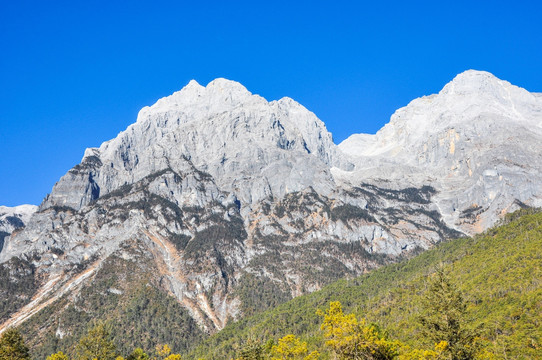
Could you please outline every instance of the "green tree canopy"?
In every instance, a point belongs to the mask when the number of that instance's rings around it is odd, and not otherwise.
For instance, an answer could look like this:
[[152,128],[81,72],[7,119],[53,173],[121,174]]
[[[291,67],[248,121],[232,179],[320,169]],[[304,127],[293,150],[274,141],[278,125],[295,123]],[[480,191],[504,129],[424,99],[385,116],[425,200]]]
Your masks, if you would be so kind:
[[478,335],[478,331],[469,327],[466,312],[466,304],[461,293],[451,281],[442,268],[438,268],[435,274],[433,275],[423,301],[424,312],[419,318],[424,336],[432,342],[436,344],[445,342],[445,351],[451,360],[463,360],[474,359],[478,349],[476,345],[476,339]]
[[261,342],[253,339],[249,339],[244,345],[240,352],[239,356],[237,360],[264,360],[264,347]]
[[29,349],[25,344],[24,340],[22,336],[18,330],[14,328],[8,328],[2,335],[0,339],[0,360],[30,360]]
[[81,338],[79,343],[76,348],[77,356],[77,360],[115,360],[118,354],[116,347],[112,340],[110,338],[110,333],[105,324],[99,323],[88,331],[87,335]]

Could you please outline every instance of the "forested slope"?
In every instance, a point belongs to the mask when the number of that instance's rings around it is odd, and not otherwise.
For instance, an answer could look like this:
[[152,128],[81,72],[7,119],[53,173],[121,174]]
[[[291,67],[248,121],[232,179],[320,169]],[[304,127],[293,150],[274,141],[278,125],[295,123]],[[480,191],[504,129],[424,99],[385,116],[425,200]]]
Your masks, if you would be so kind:
[[236,355],[249,338],[265,343],[291,333],[307,341],[310,347],[319,349],[325,358],[327,355],[320,327],[322,319],[316,312],[328,308],[331,301],[340,301],[346,312],[354,312],[358,317],[377,324],[388,332],[389,336],[416,348],[433,348],[422,335],[419,319],[425,311],[422,305],[430,275],[438,268],[442,268],[462,293],[467,303],[467,319],[472,326],[480,328],[480,335],[489,341],[490,350],[499,358],[518,358],[533,359],[542,357],[542,213],[530,209],[508,215],[501,225],[472,238],[462,238],[444,243],[410,260],[387,266],[350,281],[343,280],[332,284],[320,291],[294,299],[274,309],[232,324],[202,343],[190,356],[192,358],[225,359]]

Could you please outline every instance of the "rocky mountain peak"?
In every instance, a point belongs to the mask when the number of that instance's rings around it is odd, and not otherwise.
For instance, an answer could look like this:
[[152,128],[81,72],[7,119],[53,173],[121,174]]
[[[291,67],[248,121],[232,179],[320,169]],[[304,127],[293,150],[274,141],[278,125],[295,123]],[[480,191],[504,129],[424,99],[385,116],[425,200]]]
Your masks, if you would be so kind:
[[[470,70],[458,75],[437,94],[415,99],[392,115],[390,122],[374,135],[362,134],[353,135],[338,146],[340,150],[351,157],[356,165],[354,171],[346,173],[335,172],[336,176],[355,181],[362,179],[385,178],[396,184],[417,184],[432,183],[440,194],[434,197],[440,209],[449,216],[444,218],[448,224],[464,223],[464,212],[469,208],[478,209],[479,213],[469,225],[464,224],[463,231],[473,233],[492,225],[499,217],[503,208],[513,209],[516,200],[534,206],[542,204],[539,187],[520,180],[541,171],[539,162],[524,162],[528,158],[540,157],[539,142],[542,136],[542,103],[537,95],[497,78],[488,72]],[[462,205],[469,202],[471,207],[466,208]]]
[[[328,169],[335,156],[336,150],[331,135],[319,119],[300,104],[289,98],[268,102],[260,96],[251,94],[245,87],[234,81],[218,78],[204,87],[193,80],[181,90],[159,100],[154,105],[141,109],[137,121],[113,139],[104,143],[98,148],[86,149],[83,161],[62,178],[42,207],[67,206],[78,209],[121,186],[135,182],[155,172],[168,168],[179,170],[187,159],[197,168],[212,175],[219,186],[228,191],[233,191],[243,204],[251,204],[269,196],[281,196],[290,191],[298,191],[311,186],[326,192],[332,188],[333,181]],[[300,169],[308,166],[321,169],[317,172]]]
[[466,113],[466,116],[458,116],[457,119],[462,120],[466,117],[472,116],[475,112],[480,113],[487,113],[500,114],[512,121],[521,122],[531,122],[533,116],[536,116],[540,106],[540,100],[533,94],[522,88],[513,85],[507,81],[499,79],[489,72],[472,70],[468,70],[458,75],[441,90],[434,100],[433,108],[438,109],[444,112]]
[[206,114],[208,116],[214,113],[220,113],[225,111],[229,111],[236,106],[253,102],[260,102],[264,101],[261,97],[252,95],[244,86],[237,82],[221,78],[212,81],[205,87],[192,80],[184,87],[179,91],[158,100],[154,105],[145,107],[140,112],[138,116],[138,122],[160,114],[168,113],[172,114],[186,112],[191,110]]
[[27,223],[31,217],[37,210],[38,206],[25,204],[13,207],[0,206],[0,251],[3,249],[4,239],[8,236],[14,231],[23,228]]
[[457,91],[465,91],[472,90],[473,92],[477,92],[481,89],[487,88],[497,84],[502,80],[499,79],[491,73],[484,71],[475,70],[471,69],[472,70],[467,70],[455,76],[453,80],[448,83],[443,90],[446,91],[450,88]]
[[446,84],[443,89],[438,94],[442,96],[458,96],[491,97],[498,100],[506,99],[512,102],[516,101],[521,101],[520,97],[525,97],[533,101],[534,95],[524,89],[514,85],[507,81],[500,79],[491,73],[486,71],[473,70],[471,69],[463,72],[455,76],[453,80]]
[[501,127],[525,127],[540,133],[542,101],[536,95],[496,77],[489,72],[473,70],[467,70],[457,76],[442,89],[439,93],[415,99],[406,106],[399,109],[391,116],[390,122],[383,127],[376,135],[356,134],[345,140],[340,146],[341,150],[349,154],[367,156],[391,156],[409,154],[403,150],[436,134],[451,129],[455,131],[464,131],[482,136],[481,131],[502,131]]
[[10,233],[14,230],[22,227],[27,223],[30,218],[37,210],[37,206],[25,204],[13,207],[0,206],[0,232]]
[[[417,99],[398,111],[377,135],[357,134],[335,146],[324,124],[312,112],[288,97],[269,102],[233,81],[216,79],[204,87],[193,80],[181,90],[142,110],[136,122],[111,140],[85,151],[84,159],[65,174],[25,227],[4,236],[7,242],[0,253],[0,264],[10,271],[18,267],[20,276],[8,281],[20,284],[19,292],[4,291],[9,307],[0,329],[19,324],[59,299],[77,302],[82,292],[118,295],[133,285],[126,282],[112,288],[105,276],[137,271],[153,286],[172,295],[196,323],[209,332],[222,328],[228,319],[246,315],[320,287],[340,277],[359,275],[367,270],[427,248],[444,239],[483,231],[506,213],[522,206],[542,206],[542,164],[540,160],[542,97],[498,79],[486,72],[468,71],[458,76],[439,93]],[[58,325],[48,325],[54,336]]]

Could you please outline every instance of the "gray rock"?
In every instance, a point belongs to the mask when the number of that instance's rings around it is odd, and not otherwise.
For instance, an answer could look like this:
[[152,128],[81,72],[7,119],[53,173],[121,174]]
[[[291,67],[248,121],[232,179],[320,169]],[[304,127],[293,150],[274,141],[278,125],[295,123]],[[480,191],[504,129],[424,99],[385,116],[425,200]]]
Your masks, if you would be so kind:
[[483,231],[507,212],[521,206],[542,204],[541,154],[542,126],[542,97],[506,83],[485,72],[468,71],[455,77],[440,93],[415,100],[394,114],[390,122],[375,135],[355,134],[336,147],[323,123],[312,113],[289,98],[269,102],[232,81],[218,79],[203,87],[193,81],[180,91],[140,111],[137,121],[116,137],[97,148],[86,149],[82,162],[62,177],[34,215],[24,222],[28,225],[7,238],[0,256],[0,264],[15,256],[29,260],[36,268],[43,285],[33,301],[0,328],[18,324],[63,294],[76,294],[81,284],[93,277],[111,254],[140,262],[129,248],[135,245],[157,264],[159,282],[185,306],[202,327],[211,332],[223,327],[229,317],[240,317],[244,305],[239,294],[251,275],[282,291],[285,298],[315,290],[339,277],[351,277],[431,246],[444,239]]
[[396,111],[390,122],[375,135],[359,134],[353,135],[340,144],[339,148],[355,165],[355,170],[347,172],[334,168],[335,180],[348,184],[355,184],[361,181],[382,184],[382,179],[386,179],[395,186],[412,186],[431,185],[438,191],[433,200],[449,226],[470,234],[480,232],[491,226],[507,212],[517,209],[519,203],[535,207],[542,207],[542,102],[539,94],[533,94],[499,79],[488,73],[470,70],[459,75],[438,94],[414,100],[407,106]]
[[0,206],[0,252],[2,251],[4,244],[5,239],[13,233],[13,231],[22,229],[28,221],[32,215],[32,214],[36,212],[38,207],[34,205],[19,205],[21,206],[12,207]]

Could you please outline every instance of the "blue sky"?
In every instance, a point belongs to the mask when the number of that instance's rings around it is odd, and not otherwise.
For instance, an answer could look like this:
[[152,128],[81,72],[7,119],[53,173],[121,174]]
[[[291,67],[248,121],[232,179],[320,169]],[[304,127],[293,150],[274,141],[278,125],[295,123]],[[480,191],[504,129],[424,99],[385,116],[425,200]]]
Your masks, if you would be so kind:
[[62,175],[81,160],[85,147],[98,146],[134,122],[139,109],[181,88],[192,78],[205,85],[218,76],[242,82],[250,91],[271,100],[289,96],[300,102],[324,121],[338,143],[353,133],[374,133],[386,123],[393,112],[416,97],[437,92],[458,73],[471,68],[488,71],[530,91],[542,92],[542,5],[537,1],[399,1],[395,2],[331,1],[122,1],[1,1],[0,10],[0,205],[38,204]]

